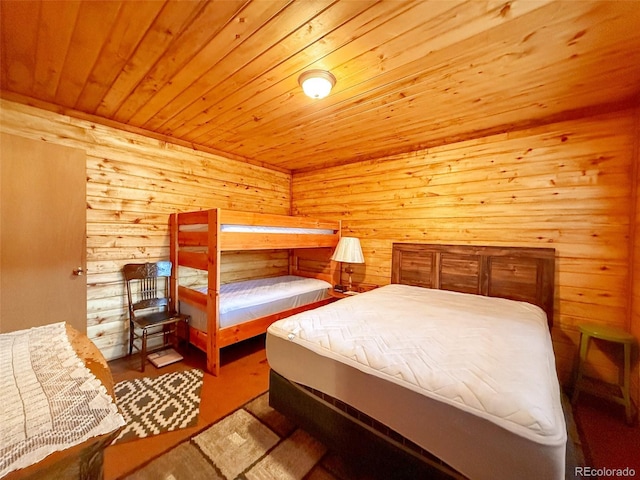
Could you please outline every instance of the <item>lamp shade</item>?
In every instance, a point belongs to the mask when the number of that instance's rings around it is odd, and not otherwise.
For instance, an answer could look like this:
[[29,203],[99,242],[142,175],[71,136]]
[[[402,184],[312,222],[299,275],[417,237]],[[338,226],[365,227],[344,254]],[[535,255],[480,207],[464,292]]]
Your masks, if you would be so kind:
[[330,92],[336,82],[336,78],[329,72],[322,70],[311,70],[301,74],[299,78],[299,82],[305,94],[310,97],[318,99],[326,97]]
[[364,258],[359,239],[354,237],[341,237],[331,259],[335,261],[347,263],[364,263]]

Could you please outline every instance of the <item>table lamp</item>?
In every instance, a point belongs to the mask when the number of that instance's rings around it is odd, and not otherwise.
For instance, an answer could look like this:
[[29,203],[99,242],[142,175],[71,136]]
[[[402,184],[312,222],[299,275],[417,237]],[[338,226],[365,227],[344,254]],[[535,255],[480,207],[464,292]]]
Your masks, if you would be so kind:
[[[350,264],[357,263],[364,263],[364,259],[359,239],[354,237],[341,237],[337,246],[330,260],[332,260],[348,264],[345,270],[349,276],[348,290],[352,291],[352,277],[353,269]],[[341,269],[341,279],[342,277],[342,267]]]

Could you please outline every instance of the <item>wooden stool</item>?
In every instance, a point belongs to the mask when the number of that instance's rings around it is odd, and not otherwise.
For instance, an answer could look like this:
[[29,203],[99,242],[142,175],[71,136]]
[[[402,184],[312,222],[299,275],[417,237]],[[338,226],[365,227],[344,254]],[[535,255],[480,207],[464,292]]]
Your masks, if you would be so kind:
[[[577,373],[574,385],[572,404],[576,404],[580,391],[584,390],[590,393],[613,401],[624,406],[626,414],[626,421],[630,426],[632,423],[632,405],[630,395],[631,350],[636,341],[634,336],[627,332],[621,329],[609,326],[591,324],[579,326],[580,334],[580,352],[578,362]],[[623,384],[612,384],[620,389],[620,395],[610,393],[590,390],[586,388],[584,369],[588,351],[589,342],[591,338],[595,338],[623,345],[624,349]]]

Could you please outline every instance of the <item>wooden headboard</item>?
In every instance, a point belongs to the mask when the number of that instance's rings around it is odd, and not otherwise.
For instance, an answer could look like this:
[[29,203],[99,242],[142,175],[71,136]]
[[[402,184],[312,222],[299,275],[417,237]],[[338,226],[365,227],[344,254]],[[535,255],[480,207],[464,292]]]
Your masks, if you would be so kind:
[[555,265],[555,248],[506,247],[428,244],[393,243],[391,283],[396,283],[496,297],[528,302],[539,306],[546,312],[550,329],[553,321]]

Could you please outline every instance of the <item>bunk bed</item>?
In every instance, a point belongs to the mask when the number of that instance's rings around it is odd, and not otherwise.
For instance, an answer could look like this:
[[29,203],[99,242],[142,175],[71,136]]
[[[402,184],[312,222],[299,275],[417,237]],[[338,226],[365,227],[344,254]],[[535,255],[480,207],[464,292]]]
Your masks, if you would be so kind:
[[[207,370],[217,376],[220,369],[220,349],[230,345],[266,332],[267,327],[276,320],[329,303],[328,289],[335,283],[338,272],[330,257],[340,238],[340,222],[292,216],[244,212],[217,208],[208,210],[171,214],[170,219],[170,254],[173,265],[172,288],[181,312],[190,314],[192,318],[189,335],[190,343],[207,353]],[[277,303],[265,312],[257,313],[251,305],[245,310],[251,310],[246,318],[241,319],[232,312],[226,312],[225,299],[226,289],[231,291],[229,295],[244,299],[254,298],[250,294],[238,292],[235,286],[221,280],[221,260],[225,252],[266,251],[288,251],[288,265],[279,285],[305,285],[302,295],[288,303]],[[262,291],[266,288],[277,291],[280,287],[271,285],[274,279],[260,279],[260,272],[256,272],[253,279],[248,281],[250,287]],[[181,279],[182,269],[192,269],[200,273],[199,281],[186,282]],[[205,318],[198,323],[199,316]],[[315,279],[316,285],[309,286]]]
[[456,245],[393,244],[391,284],[274,323],[268,329],[266,342],[267,356],[271,369],[270,404],[317,438],[377,474],[375,478],[470,478],[476,480],[499,478],[562,479],[565,473],[566,431],[550,333],[553,315],[555,249]]

